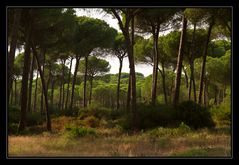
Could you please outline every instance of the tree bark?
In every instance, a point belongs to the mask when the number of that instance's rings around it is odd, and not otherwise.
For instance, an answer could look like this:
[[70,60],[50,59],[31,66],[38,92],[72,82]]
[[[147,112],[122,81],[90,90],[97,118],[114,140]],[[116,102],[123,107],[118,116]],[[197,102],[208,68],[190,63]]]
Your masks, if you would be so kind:
[[73,58],[71,58],[70,63],[70,69],[68,75],[68,79],[67,83],[68,81],[67,88],[67,92],[66,96],[65,109],[69,108],[68,107],[68,101],[69,91],[69,87],[71,75],[71,71]]
[[[35,85],[35,94],[34,94],[34,106],[33,106],[34,108],[33,108],[36,113],[36,102],[37,102],[37,86],[38,86],[38,74],[39,74],[37,69],[37,76],[35,82],[36,85]],[[35,57],[34,57],[35,58]],[[36,60],[36,59],[35,60]]]
[[127,95],[127,99],[126,108],[129,109],[130,109],[130,100],[131,86],[131,80],[130,75],[129,73],[128,82],[128,86]]
[[63,67],[64,65],[63,69],[62,73],[63,71],[62,76],[62,82],[63,80],[62,87],[62,100],[61,107],[62,111],[64,108],[65,94],[64,83],[65,85],[65,64],[66,60],[64,60]]
[[90,91],[89,102],[89,106],[91,104],[92,92],[93,82],[93,78],[91,78],[90,83]]
[[87,68],[88,60],[88,56],[86,56],[85,59],[85,69],[84,82],[84,90],[83,97],[84,95],[83,101],[84,105],[83,103],[84,107],[87,107],[87,100],[86,91],[86,87],[87,83],[86,85],[87,81]]
[[31,108],[31,104],[32,90],[33,75],[35,63],[34,57],[32,56],[31,68],[30,79],[29,87],[28,102],[27,111],[30,112],[32,112]]
[[[41,106],[40,111],[41,109],[41,114],[43,114],[44,104],[43,106],[44,102],[44,98],[43,97],[44,93],[43,88],[42,86],[41,95]],[[44,78],[45,64],[45,51],[47,50],[44,49],[42,50],[41,51],[43,57],[43,61],[42,66],[43,67],[42,72]]]
[[183,65],[182,67],[183,71],[185,75],[185,83],[187,89],[188,87],[188,76],[185,68],[184,67]]
[[9,104],[9,100],[10,92],[12,88],[13,78],[13,70],[15,55],[16,48],[17,44],[18,34],[18,29],[20,21],[21,15],[21,9],[14,9],[14,17],[11,34],[10,49],[8,57],[8,79],[7,96],[8,97],[7,100],[8,106]]
[[[26,28],[26,39],[24,57],[24,61],[23,74],[22,78],[21,95],[21,110],[20,121],[18,129],[18,133],[19,133],[25,129],[26,125],[26,116],[27,104],[28,86],[28,81],[30,65],[30,51],[31,53],[30,45],[31,33],[32,29],[31,24],[30,22],[29,24]],[[29,11],[29,17],[31,17],[31,8]]]
[[70,109],[74,108],[73,107],[74,94],[74,90],[76,78],[78,69],[79,63],[80,58],[77,56],[76,58],[76,62],[75,69],[72,82],[72,91],[71,98]]
[[[46,117],[47,127],[47,131],[50,131],[50,133],[52,129],[51,128],[51,120],[49,110],[48,102],[47,89],[44,77],[44,74],[42,70],[41,71],[40,63],[38,58],[37,51],[35,49],[34,45],[32,45],[33,55],[35,56],[37,63],[38,67],[38,71],[39,71],[42,84],[43,92],[45,100]],[[43,51],[44,53],[44,57],[45,55],[45,50]],[[44,63],[43,64],[44,66]]]
[[205,44],[205,48],[203,54],[203,60],[201,69],[200,80],[200,86],[199,90],[198,103],[201,104],[202,102],[202,97],[203,87],[203,83],[205,72],[206,61],[207,53],[208,46],[210,39],[211,31],[214,24],[214,20],[212,23],[210,23],[207,35],[207,39]]
[[17,99],[17,79],[15,79],[15,104],[16,106],[18,102]]
[[120,88],[121,72],[122,71],[123,59],[120,59],[119,57],[119,65],[120,63],[119,68],[118,80],[117,87],[117,107],[115,108],[119,109],[119,102]]
[[154,62],[153,69],[152,85],[151,94],[151,99],[152,105],[155,105],[156,100],[157,86],[158,69],[159,56],[158,53],[158,39],[159,31],[159,27],[152,27],[153,31],[154,45],[154,49],[153,64]]
[[192,86],[193,84],[194,100],[196,103],[196,90],[195,86],[194,73],[194,61],[195,45],[195,39],[196,27],[196,23],[194,23],[192,43],[192,48],[190,59],[189,61],[190,65],[190,73],[191,71],[190,77],[190,81],[189,85],[188,94],[189,100],[191,100],[191,92]]
[[183,26],[181,34],[179,49],[178,57],[177,62],[177,70],[175,82],[175,90],[174,92],[173,103],[175,107],[178,103],[179,101],[179,96],[181,80],[182,63],[183,59],[183,51],[184,53],[183,49],[186,37],[187,21],[184,15],[183,17]]
[[53,107],[54,103],[54,99],[53,101],[54,97],[54,80],[52,76],[51,83],[51,104]]
[[166,86],[165,77],[165,73],[164,64],[162,61],[162,80],[163,88],[164,96],[165,104],[168,104],[167,97]]

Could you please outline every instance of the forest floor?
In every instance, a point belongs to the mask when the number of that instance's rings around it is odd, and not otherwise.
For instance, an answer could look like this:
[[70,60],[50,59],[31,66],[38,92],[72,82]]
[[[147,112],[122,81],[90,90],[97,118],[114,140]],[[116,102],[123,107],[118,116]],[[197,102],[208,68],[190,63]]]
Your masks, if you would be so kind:
[[11,157],[231,157],[231,141],[230,128],[227,126],[221,127],[217,127],[213,129],[187,130],[179,128],[162,128],[162,127],[151,130],[136,132],[126,132],[117,127],[111,128],[102,128],[104,127],[95,128],[96,134],[94,135],[88,135],[80,137],[74,137],[70,136],[60,123],[64,123],[67,119],[68,122],[70,118],[64,117],[64,122],[59,122],[62,120],[53,120],[52,125],[54,131],[52,133],[44,132],[34,134],[16,135],[8,135],[8,156]]

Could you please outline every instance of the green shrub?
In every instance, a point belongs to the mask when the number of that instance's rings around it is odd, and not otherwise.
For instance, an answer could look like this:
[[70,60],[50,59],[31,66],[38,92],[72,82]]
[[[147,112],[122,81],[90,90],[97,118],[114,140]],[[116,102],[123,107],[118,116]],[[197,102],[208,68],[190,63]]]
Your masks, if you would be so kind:
[[173,125],[174,126],[178,125],[178,123],[175,117],[176,112],[171,105],[160,105],[154,106],[141,104],[137,106],[137,116],[136,123],[137,121],[136,125],[134,120],[133,122],[133,114],[128,112],[124,116],[123,115],[119,124],[122,128],[126,130],[134,128],[131,126],[133,126],[139,129],[145,129],[154,128],[160,126],[169,126]]
[[231,110],[230,105],[226,104],[227,103],[223,103],[218,106],[212,106],[210,109],[210,111],[214,120],[219,124],[223,124],[230,125],[231,121]]
[[41,115],[41,113],[39,112],[33,112],[31,113],[27,113],[26,118],[27,127],[28,126],[30,126],[42,124],[45,120],[45,116]]
[[19,123],[20,119],[20,107],[13,106],[9,106],[8,111],[8,124],[17,123]]
[[183,122],[189,126],[195,129],[206,127],[214,127],[215,125],[213,121],[210,113],[207,108],[203,107],[196,103],[192,101],[187,101],[183,102],[177,106],[177,112],[176,116],[178,121]]
[[83,127],[79,127],[72,125],[67,125],[65,128],[65,129],[70,137],[72,137],[76,138],[77,137],[81,137],[89,135],[93,135],[93,136],[97,135],[95,129],[91,128]]
[[17,134],[18,128],[18,124],[16,123],[10,123],[12,124],[8,124],[8,134]]

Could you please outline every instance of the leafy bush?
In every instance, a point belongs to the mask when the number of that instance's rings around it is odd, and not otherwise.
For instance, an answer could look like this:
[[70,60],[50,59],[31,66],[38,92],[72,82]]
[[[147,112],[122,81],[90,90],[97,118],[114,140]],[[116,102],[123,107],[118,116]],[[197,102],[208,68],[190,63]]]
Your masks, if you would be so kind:
[[[141,104],[143,105],[138,105],[137,110],[137,123],[135,126],[139,129],[143,129],[154,128],[160,126],[169,126],[174,125],[175,127],[178,123],[175,117],[175,115],[176,111],[169,105],[159,105],[155,106],[145,105]],[[124,130],[132,129],[132,125],[134,125],[135,124],[133,120],[133,114],[131,113],[125,113],[124,117],[123,115],[122,117],[119,124]]]
[[231,121],[231,108],[230,108],[231,106],[226,103],[223,103],[218,106],[212,106],[210,109],[210,111],[215,122],[219,124],[220,124],[224,125],[222,124],[230,125]]
[[186,134],[191,132],[191,128],[182,122],[177,128],[167,128],[161,127],[154,129],[151,130],[147,133],[151,136],[149,137],[167,137],[178,136]]
[[177,113],[176,116],[179,121],[183,122],[191,127],[196,129],[206,127],[214,127],[215,125],[213,121],[210,113],[207,108],[203,107],[196,103],[192,101],[185,101],[178,105],[177,109]]
[[101,107],[97,107],[93,105],[86,108],[82,109],[79,110],[78,117],[81,119],[83,119],[90,116],[93,116],[99,119],[110,119],[111,117],[111,110],[107,108]]
[[14,123],[19,123],[20,119],[20,107],[12,106],[11,105],[8,109],[8,122],[9,124]]
[[12,123],[8,125],[8,134],[17,134],[18,128],[18,124],[16,123]]
[[89,135],[93,135],[93,136],[97,135],[95,129],[91,128],[83,127],[79,127],[72,125],[67,125],[65,128],[65,129],[70,137],[72,137],[76,138],[77,137],[81,137]]
[[38,125],[43,123],[45,119],[45,116],[41,115],[41,113],[39,112],[34,112],[32,113],[27,113],[26,117],[27,121],[27,126],[29,126]]

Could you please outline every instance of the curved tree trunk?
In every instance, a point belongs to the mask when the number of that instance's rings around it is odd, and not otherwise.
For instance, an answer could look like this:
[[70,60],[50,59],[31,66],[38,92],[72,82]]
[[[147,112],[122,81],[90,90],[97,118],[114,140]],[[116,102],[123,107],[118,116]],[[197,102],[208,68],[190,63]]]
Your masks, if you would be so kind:
[[76,60],[76,62],[75,69],[72,82],[72,91],[71,98],[70,109],[74,108],[73,107],[74,95],[74,90],[76,78],[79,65],[79,61],[80,59],[77,55]]
[[120,59],[119,57],[119,65],[120,63],[119,70],[118,78],[117,87],[117,107],[115,108],[119,109],[119,102],[120,88],[121,72],[122,71],[123,59]]
[[86,92],[86,87],[87,83],[86,85],[87,81],[86,83],[87,77],[87,68],[88,60],[88,56],[86,56],[85,59],[85,71],[84,75],[85,73],[84,78],[84,92],[83,97],[84,95],[83,101],[84,105],[83,103],[84,107],[87,107],[87,103]]
[[70,69],[68,75],[68,79],[67,83],[68,81],[67,88],[67,92],[66,96],[65,109],[69,108],[68,107],[68,101],[69,91],[69,87],[71,75],[71,71],[73,58],[71,58],[70,63]]
[[[37,63],[38,67],[38,71],[39,71],[42,84],[42,87],[45,100],[46,117],[47,129],[49,131],[51,131],[51,120],[49,110],[48,102],[47,89],[44,77],[44,74],[42,70],[41,71],[40,63],[38,58],[37,51],[35,49],[34,45],[32,45],[33,55],[35,56]],[[45,55],[45,50],[43,51],[44,53],[44,57]]]
[[202,102],[203,87],[203,83],[205,72],[206,61],[207,53],[208,46],[210,39],[211,31],[214,24],[214,22],[213,22],[211,23],[210,23],[207,35],[207,39],[205,44],[205,48],[203,54],[203,60],[201,69],[200,80],[200,86],[199,90],[198,103],[201,104]]
[[175,89],[174,93],[173,102],[174,106],[178,104],[179,100],[179,96],[181,80],[182,63],[183,59],[183,49],[186,37],[187,21],[187,20],[184,15],[183,18],[183,26],[181,34],[179,49],[177,63],[177,71],[175,81]]
[[18,29],[20,21],[21,15],[21,9],[8,9],[10,10],[14,10],[14,17],[11,34],[10,49],[8,57],[8,79],[7,96],[8,97],[7,100],[8,106],[9,104],[9,100],[10,92],[12,88],[13,76],[13,70],[15,55],[16,48],[17,44],[18,34]]

